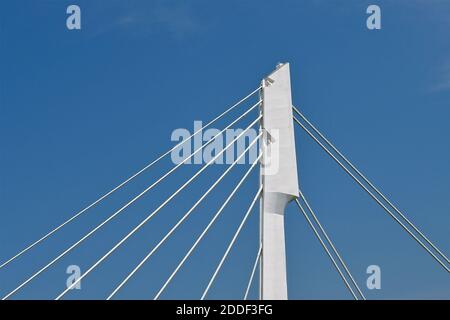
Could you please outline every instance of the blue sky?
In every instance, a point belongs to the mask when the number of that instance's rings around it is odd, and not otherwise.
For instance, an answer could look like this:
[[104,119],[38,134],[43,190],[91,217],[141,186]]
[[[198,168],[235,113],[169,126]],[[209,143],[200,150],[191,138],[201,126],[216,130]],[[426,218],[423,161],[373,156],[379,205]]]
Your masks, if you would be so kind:
[[[22,1],[3,1],[0,6],[0,262],[5,260],[92,201],[171,146],[170,135],[175,128],[192,128],[194,120],[207,121],[256,87],[278,62],[291,62],[293,102],[357,164],[445,253],[450,252],[450,125],[450,1],[221,1],[100,1]],[[450,277],[321,151],[303,132],[296,131],[300,185],[369,299],[450,299]],[[13,297],[51,299],[65,289],[67,265],[77,264],[85,271],[200,166],[190,165],[182,169]],[[68,299],[104,299],[226,167],[217,165],[210,170],[82,282],[82,289],[67,294]],[[287,209],[286,228],[289,293],[290,299],[346,299],[351,298],[297,209],[293,204]],[[172,163],[167,159],[48,241],[0,271],[0,292],[3,296],[157,178]],[[118,298],[151,299],[247,168],[240,165],[218,190],[120,292]],[[256,191],[258,177],[255,171],[217,224],[161,298],[199,298]],[[241,299],[258,246],[258,223],[255,211],[207,298]],[[67,7],[78,3],[82,12],[82,30],[69,32],[65,25]],[[378,4],[382,11],[382,30],[371,31],[366,28],[367,5]],[[366,290],[367,265],[378,264],[382,271],[382,290]],[[221,128],[245,110],[245,106],[216,126]],[[257,116],[253,113],[241,127]],[[254,286],[250,297],[257,298]]]

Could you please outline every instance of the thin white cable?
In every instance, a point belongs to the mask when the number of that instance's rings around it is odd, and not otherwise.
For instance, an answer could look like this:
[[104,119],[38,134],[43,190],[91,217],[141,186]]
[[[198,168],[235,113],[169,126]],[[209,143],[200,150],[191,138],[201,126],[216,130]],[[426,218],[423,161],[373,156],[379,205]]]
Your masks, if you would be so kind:
[[344,282],[346,286],[351,293],[355,300],[359,300],[345,277],[342,272],[340,268],[333,257],[322,239],[320,235],[313,224],[298,200],[299,199],[295,199],[295,201],[314,233],[324,249],[331,260],[334,266],[338,272],[340,276]]
[[0,265],[0,269],[1,269],[28,251],[37,245],[42,242],[62,228],[77,218],[85,212],[96,205],[100,202],[138,176],[169,154],[181,145],[185,143],[200,132],[214,123],[220,119],[238,106],[249,98],[254,94],[259,91],[260,87],[259,87],[252,92],[230,107],[221,114],[196,131],[186,139],[177,144],[173,147],[148,164],[143,168],[109,191],[70,218],[40,238],[6,261]]
[[258,250],[258,251],[253,267],[248,283],[245,293],[244,298],[246,301],[253,281],[254,275],[256,271],[257,266],[261,256],[262,247],[261,243]]
[[354,279],[346,264],[337,250],[327,233],[318,219],[315,213],[312,209],[305,197],[300,189],[299,188],[299,193],[308,210],[324,236],[327,242],[328,243],[340,262],[354,286],[363,299],[363,300],[367,300],[366,299],[363,293]]
[[251,172],[252,170],[258,162],[261,157],[261,153],[254,162],[249,169],[241,179],[216,213],[213,218],[201,234],[187,253],[183,258],[170,276],[158,292],[154,298],[156,301],[171,281],[182,266],[192,253],[211,227],[235,194]]
[[419,239],[418,239],[416,235],[396,217],[376,196],[354,175],[343,165],[339,159],[338,159],[306,128],[297,118],[293,117],[296,123],[301,126],[310,137],[336,162],[365,192],[369,194],[371,198],[389,214],[409,235],[420,245],[450,274],[450,269]]
[[293,110],[319,135],[348,165],[385,201],[392,208],[406,221],[408,225],[412,227],[437,253],[450,264],[450,261],[443,252],[440,251],[437,246],[436,246],[399,210],[382,192],[378,190],[370,180],[362,173],[357,169],[355,165],[351,162],[330,142],[310,121],[293,105]]
[[246,154],[253,146],[259,139],[259,134],[241,154],[227,169],[215,182],[201,197],[185,214],[171,229],[160,241],[141,261],[114,290],[108,297],[107,300],[110,300],[129,280],[148,260],[163,244],[190,215],[204,199],[225,177],[231,170]]
[[224,254],[222,258],[210,280],[202,295],[201,300],[204,300],[217,276],[234,244],[241,231],[253,209],[256,202],[259,198],[261,194],[262,188],[263,187],[260,187],[256,194],[247,211],[241,223],[235,233]]
[[180,192],[185,188],[199,175],[210,165],[215,161],[231,146],[238,140],[253,126],[259,121],[259,117],[254,121],[242,132],[231,142],[214,157],[204,166],[187,181],[175,192],[167,199],[156,209],[140,223],[121,240],[102,257],[95,263],[65,290],[58,296],[57,296],[55,300],[59,300],[61,298],[69,291],[75,286],[83,279],[102,262],[129,238],[143,226]]
[[117,216],[124,210],[165,179],[182,165],[214,140],[219,136],[226,130],[249,113],[252,109],[256,107],[260,102],[254,105],[248,110],[222,130],[206,143],[200,147],[180,163],[168,171],[156,181],[135,197],[115,212],[109,217],[93,229],[79,240],[42,268],[4,297],[1,299],[3,300],[7,299],[16,292],[31,281],[40,274],[46,270],[69,252],[79,245],[107,223]]

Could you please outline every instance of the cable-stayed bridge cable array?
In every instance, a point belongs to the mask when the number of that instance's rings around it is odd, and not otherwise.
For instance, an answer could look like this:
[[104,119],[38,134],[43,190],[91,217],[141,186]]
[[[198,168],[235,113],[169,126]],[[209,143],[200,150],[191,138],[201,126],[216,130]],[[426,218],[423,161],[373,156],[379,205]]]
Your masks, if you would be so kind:
[[[179,228],[208,196],[212,194],[236,166],[255,147],[259,151],[257,156],[211,218],[207,225],[172,271],[167,279],[163,279],[159,288],[153,295],[153,299],[160,299],[177,275],[250,176],[256,167],[260,167],[259,186],[248,207],[242,209],[245,213],[199,298],[203,300],[207,297],[231,251],[235,246],[245,224],[259,200],[259,221],[260,225],[258,245],[243,296],[244,301],[248,298],[258,267],[260,274],[258,283],[261,297],[264,278],[262,274],[263,257],[272,253],[264,247],[263,209],[264,193],[269,190],[265,189],[266,180],[265,161],[271,158],[269,152],[274,152],[271,146],[279,142],[271,129],[266,130],[265,125],[271,121],[279,122],[283,115],[283,111],[271,114],[272,119],[266,123],[264,108],[268,94],[268,104],[284,103],[283,96],[290,93],[286,86],[276,89],[270,87],[280,79],[275,71],[263,81],[261,85],[189,136],[162,154],[112,189],[31,244],[0,264],[0,270],[8,266],[20,257],[46,240],[149,169],[197,135],[229,114],[234,110],[259,94],[258,100],[211,138],[145,188],[104,220],[9,292],[2,299],[8,299],[54,265],[145,195],[164,181],[189,160],[219,138],[227,131],[253,112],[257,113],[257,117],[252,119],[247,126],[187,180],[183,183],[133,228],[129,231],[77,279],[64,290],[56,296],[56,300],[62,299],[67,293],[96,269],[155,216],[210,167],[228,150],[229,150],[252,129],[257,129],[259,133],[250,141],[246,147],[170,229],[159,241],[116,286],[106,299],[113,299]],[[295,107],[289,103],[289,122],[286,128],[293,122],[304,130],[362,189],[428,253],[449,273],[449,258],[414,224],[351,162]],[[297,195],[292,198],[327,255],[353,298],[357,300],[366,298],[339,252],[300,188]],[[278,65],[277,70],[281,69],[286,65]],[[298,172],[289,172],[296,175]]]
[[[367,300],[366,299],[363,293],[357,284],[349,270],[349,269],[341,256],[334,245],[330,238],[328,234],[323,227],[314,211],[309,204],[301,190],[299,190],[300,197],[302,201],[303,201],[314,220],[321,232],[324,236],[327,242],[343,267],[348,277],[350,278],[351,282],[356,289],[360,296],[363,300]],[[301,206],[298,200],[296,198],[297,205]]]
[[299,199],[295,199],[295,201],[301,212],[307,221],[326,253],[332,262],[334,266],[338,272],[345,285],[355,300],[358,300],[358,298],[354,291],[354,290],[349,283],[335,259],[329,250],[329,249],[323,240],[317,229],[314,225],[303,207],[298,200]]
[[242,221],[235,233],[226,250],[222,258],[214,272],[209,282],[202,295],[201,300],[204,300],[207,294],[218,274],[230,252],[245,223],[246,222],[262,192],[262,187],[260,187],[255,196]]
[[194,210],[206,197],[223,179],[239,161],[244,157],[248,150],[254,146],[260,135],[258,135],[253,141],[231,165],[217,180],[200,198],[185,214],[163,238],[145,257],[133,270],[119,285],[108,297],[107,300],[110,300],[126,283],[143,265],[170,236],[189,216]]
[[128,239],[132,235],[136,232],[145,224],[151,219],[163,208],[177,195],[183,190],[196,178],[209,166],[215,161],[232,145],[241,137],[243,136],[245,132],[257,123],[261,119],[259,117],[254,121],[240,134],[203,167],[172,194],[156,209],[140,223],[102,257],[93,265],[80,277],[57,297],[56,300],[60,299],[63,296],[85,277],[103,261]]
[[28,251],[54,234],[62,228],[76,219],[87,211],[92,208],[118,190],[143,173],[148,169],[160,161],[183,144],[191,139],[203,130],[215,123],[247,100],[252,96],[259,91],[260,87],[259,87],[227,109],[222,113],[197,130],[187,138],[174,146],[159,156],[154,160],[109,191],[87,206],[78,212],[70,218],[37,240],[26,247],[18,253],[1,264],[0,265],[0,269],[1,269]]
[[[424,238],[423,233],[414,234],[388,207],[384,204],[382,202],[379,198],[350,171],[321,141],[303,124],[294,116],[294,120],[316,143],[339,165],[361,188],[381,207],[388,213],[390,217],[394,219],[415,241],[449,273],[450,273],[450,269],[448,265],[448,259],[442,252],[438,250],[434,252],[427,246],[423,242]],[[409,224],[413,224],[402,214],[401,217]],[[427,237],[426,242],[432,243]],[[331,143],[326,139],[326,143],[331,145]],[[295,107],[294,111],[300,113]],[[432,248],[437,248],[433,243]],[[440,255],[442,257],[440,259],[436,254]],[[363,175],[358,171],[357,171],[359,175]],[[414,229],[418,229],[414,225]],[[422,236],[422,240],[418,238]],[[316,128],[314,131],[318,131]],[[440,260],[444,258],[444,261]],[[341,156],[346,159],[348,158]],[[347,162],[349,160],[344,160]]]
[[422,233],[401,211],[377,188],[374,185],[361,171],[357,169],[355,165],[351,162],[320,132],[300,111],[294,106],[293,107],[294,112],[298,114],[313,130],[332,149],[347,165],[357,173],[357,175],[363,179],[365,183],[366,183],[393,209],[394,209],[401,218],[420,235],[420,237],[424,240],[448,263],[450,263],[449,259],[443,254],[441,250]]
[[[4,300],[8,299],[57,262],[64,256],[70,252],[95,233],[106,224],[149,191],[155,187],[199,152],[235,125],[259,106],[261,102],[260,99],[209,140],[171,169],[164,174],[144,190],[102,222],[39,270],[2,298]],[[217,154],[175,192],[170,196],[154,211],[120,241],[106,254],[85,272],[77,282],[70,286],[59,295],[56,299],[62,298],[67,292],[92,271],[103,261],[108,257],[132,235],[136,232],[146,223],[180,192],[185,188],[208,167],[212,164],[227,150],[235,145],[239,141],[245,138],[245,134],[255,125],[259,122],[262,116],[260,115],[254,120],[224,148]],[[170,149],[155,160],[112,190],[55,229],[50,232],[45,236],[36,241],[31,245],[3,263],[2,267],[6,266],[13,261],[38,244],[42,242],[64,226],[72,221],[88,210],[146,170],[186,142],[203,129],[210,126],[223,117],[238,106],[242,104],[259,91],[259,87],[245,97],[229,108],[200,129]],[[252,148],[256,148],[256,143],[261,135],[261,131],[256,139],[251,143],[215,183],[208,193],[221,182],[224,177],[245,155]],[[202,199],[207,195],[205,194]]]
[[192,246],[180,262],[166,281],[158,292],[154,298],[154,300],[157,300],[170,283],[181,268],[207,233],[234,196],[250,173],[254,168],[260,159],[262,154],[261,153],[239,182],[235,187],[221,206],[207,226],[196,240]]

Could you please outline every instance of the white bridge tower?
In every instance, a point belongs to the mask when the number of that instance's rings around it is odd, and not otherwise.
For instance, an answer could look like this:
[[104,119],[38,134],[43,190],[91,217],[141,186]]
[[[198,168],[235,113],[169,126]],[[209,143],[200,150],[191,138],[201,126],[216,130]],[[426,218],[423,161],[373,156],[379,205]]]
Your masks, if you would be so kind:
[[276,70],[262,81],[262,128],[264,132],[261,146],[263,154],[261,169],[261,182],[263,186],[263,194],[261,198],[261,236],[262,250],[260,274],[260,298],[264,300],[284,300],[288,298],[287,293],[286,258],[285,247],[284,216],[285,209],[288,203],[299,195],[293,120],[289,63],[278,65]]

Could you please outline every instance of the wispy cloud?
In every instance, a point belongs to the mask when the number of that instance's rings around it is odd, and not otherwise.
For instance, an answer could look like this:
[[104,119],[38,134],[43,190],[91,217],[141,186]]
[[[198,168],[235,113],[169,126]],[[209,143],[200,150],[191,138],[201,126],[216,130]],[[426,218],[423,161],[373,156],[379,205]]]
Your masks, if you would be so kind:
[[450,61],[448,61],[442,65],[439,69],[437,73],[437,80],[433,83],[431,87],[431,91],[434,92],[446,91],[450,90]]
[[182,39],[195,34],[200,31],[200,22],[189,5],[185,4],[172,4],[170,5],[162,4],[138,7],[123,7],[117,15],[107,24],[99,26],[98,30],[92,36],[99,36],[111,32],[116,32],[125,31],[131,35],[141,35],[146,34],[165,33],[178,40]]
[[181,37],[189,35],[199,31],[200,26],[198,20],[194,16],[190,8],[185,6],[180,7],[174,7],[170,8],[166,7],[162,7],[155,11],[153,16],[154,22],[162,27],[167,29],[171,34],[177,37]]

